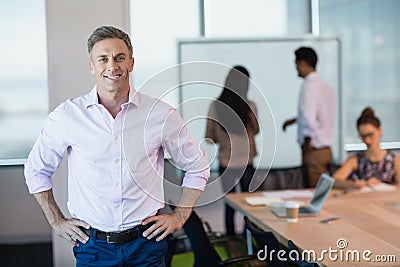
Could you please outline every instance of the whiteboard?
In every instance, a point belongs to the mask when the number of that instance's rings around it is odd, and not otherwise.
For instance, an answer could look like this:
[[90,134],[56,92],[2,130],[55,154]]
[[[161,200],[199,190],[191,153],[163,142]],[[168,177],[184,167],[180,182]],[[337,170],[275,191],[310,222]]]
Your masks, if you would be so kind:
[[[257,107],[261,133],[256,136],[256,141],[258,153],[255,162],[256,167],[262,168],[277,167],[297,166],[301,164],[301,152],[297,140],[297,125],[290,126],[284,133],[281,127],[285,120],[297,116],[298,100],[301,85],[303,81],[296,73],[294,51],[301,46],[310,46],[316,51],[318,56],[317,71],[328,83],[335,92],[336,102],[335,143],[333,147],[334,161],[340,161],[342,157],[341,152],[342,143],[341,136],[341,43],[339,38],[331,37],[304,37],[300,38],[237,39],[194,39],[178,41],[178,63],[197,62],[198,61],[224,65],[226,70],[210,73],[219,76],[212,79],[220,81],[214,84],[189,84],[180,86],[180,103],[191,103],[180,105],[180,111],[184,121],[191,121],[195,115],[206,118],[208,111],[209,104],[220,95],[230,66],[241,65],[248,69],[253,83],[249,90],[248,98],[256,103]],[[188,123],[188,128],[198,140],[203,140],[205,135],[206,119]],[[217,147],[201,142],[214,169],[219,165],[216,159]],[[188,79],[189,72],[180,72],[181,82]],[[202,99],[202,101],[193,101],[193,99]]]

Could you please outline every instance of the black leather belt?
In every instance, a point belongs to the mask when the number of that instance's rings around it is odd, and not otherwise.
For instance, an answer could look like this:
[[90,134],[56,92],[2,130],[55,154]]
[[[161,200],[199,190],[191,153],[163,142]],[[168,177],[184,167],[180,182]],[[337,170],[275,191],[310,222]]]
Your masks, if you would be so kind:
[[314,150],[321,150],[326,149],[330,149],[330,147],[328,146],[323,147],[317,148],[313,147]]
[[94,233],[96,233],[96,239],[105,240],[109,243],[119,244],[128,242],[132,241],[136,239],[145,231],[153,225],[155,223],[148,223],[150,224],[136,226],[132,228],[123,231],[109,232],[105,232],[98,230],[95,231],[93,228],[87,229],[83,227],[79,227],[84,233],[90,237],[94,237]]
[[[312,150],[319,150],[330,149],[330,147],[328,146],[324,146],[326,147],[315,148],[317,147],[311,147]],[[305,148],[304,145],[301,146],[302,150],[306,149]]]

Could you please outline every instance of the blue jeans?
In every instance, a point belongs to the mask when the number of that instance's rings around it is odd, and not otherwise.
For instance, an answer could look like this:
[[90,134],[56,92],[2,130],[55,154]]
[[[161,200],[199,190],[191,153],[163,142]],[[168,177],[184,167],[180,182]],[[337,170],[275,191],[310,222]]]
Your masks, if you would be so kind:
[[89,241],[85,244],[79,243],[79,247],[74,247],[73,250],[76,260],[76,267],[127,267],[165,267],[165,254],[167,250],[167,244],[165,240],[159,242],[155,241],[155,238],[148,240],[140,235],[138,238],[130,242],[119,244],[109,244],[104,240],[97,239],[94,237],[90,237]]

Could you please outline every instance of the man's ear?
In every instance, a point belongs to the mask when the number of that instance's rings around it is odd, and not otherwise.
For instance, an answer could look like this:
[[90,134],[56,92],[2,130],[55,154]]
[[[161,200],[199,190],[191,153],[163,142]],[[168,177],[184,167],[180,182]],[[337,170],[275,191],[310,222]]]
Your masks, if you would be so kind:
[[132,72],[134,68],[134,58],[133,56],[130,60],[131,60],[130,64],[131,62],[131,68],[130,66],[129,72]]
[[89,63],[90,72],[93,74],[95,74],[95,71],[94,66],[92,60],[89,60],[88,64]]

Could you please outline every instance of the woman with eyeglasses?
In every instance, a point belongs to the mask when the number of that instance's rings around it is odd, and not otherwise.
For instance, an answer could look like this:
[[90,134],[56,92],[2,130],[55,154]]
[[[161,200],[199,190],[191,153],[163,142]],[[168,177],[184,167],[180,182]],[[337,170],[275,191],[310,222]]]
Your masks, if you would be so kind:
[[353,156],[350,156],[338,170],[333,175],[334,178],[338,180],[345,180],[349,177],[354,180],[353,186],[356,188],[361,188],[365,186],[369,186],[380,183],[396,184],[400,176],[400,158],[390,151],[380,148],[380,142],[382,134],[382,127],[379,118],[376,117],[372,108],[366,107],[358,119],[356,124],[359,135],[361,139],[367,148],[366,151],[360,152]]

